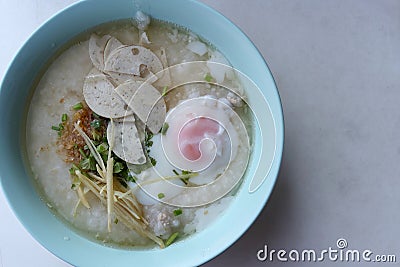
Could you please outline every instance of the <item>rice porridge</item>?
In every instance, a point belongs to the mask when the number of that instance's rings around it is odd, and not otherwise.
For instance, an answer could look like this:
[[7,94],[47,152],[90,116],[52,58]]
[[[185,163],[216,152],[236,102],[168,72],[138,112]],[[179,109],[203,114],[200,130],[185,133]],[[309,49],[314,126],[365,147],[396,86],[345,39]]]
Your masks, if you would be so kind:
[[207,227],[213,220],[218,218],[234,199],[251,153],[250,148],[252,122],[245,101],[244,91],[233,70],[221,68],[219,63],[230,65],[223,55],[194,33],[174,25],[154,20],[139,11],[135,20],[126,20],[107,23],[79,36],[51,62],[36,87],[30,104],[27,121],[27,151],[32,172],[46,204],[62,219],[89,238],[112,246],[137,247],[159,246],[163,248]]

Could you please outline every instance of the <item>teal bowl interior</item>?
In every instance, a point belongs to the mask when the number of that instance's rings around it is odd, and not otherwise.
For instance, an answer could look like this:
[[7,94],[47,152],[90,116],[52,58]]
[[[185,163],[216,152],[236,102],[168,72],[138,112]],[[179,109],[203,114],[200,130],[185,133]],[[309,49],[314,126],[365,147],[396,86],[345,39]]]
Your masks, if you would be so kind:
[[[283,118],[280,100],[273,78],[263,58],[248,38],[225,17],[208,7],[195,1],[180,0],[162,1],[152,0],[144,1],[120,0],[116,1],[100,0],[88,0],[76,3],[57,14],[42,25],[27,41],[14,58],[2,82],[0,94],[0,124],[2,128],[0,132],[0,174],[2,187],[9,204],[20,221],[35,239],[55,255],[69,263],[79,266],[127,266],[133,264],[155,266],[162,264],[164,266],[196,265],[206,262],[223,251],[239,238],[253,222],[265,204],[271,192],[279,170],[283,146]],[[76,35],[99,24],[110,21],[133,17],[138,8],[155,18],[175,23],[190,29],[212,43],[226,56],[233,66],[249,77],[259,89],[266,100],[266,106],[258,105],[256,101],[251,102],[256,106],[255,113],[266,111],[271,114],[272,121],[268,123],[261,122],[255,134],[255,148],[253,158],[250,162],[248,176],[254,175],[258,166],[257,158],[262,152],[263,147],[258,144],[271,142],[262,132],[268,132],[274,134],[273,151],[267,177],[254,193],[249,191],[250,179],[245,179],[242,188],[228,210],[218,220],[205,230],[185,240],[176,243],[165,249],[127,250],[107,247],[89,240],[79,235],[64,224],[51,213],[34,188],[33,181],[25,164],[24,148],[25,138],[24,123],[34,80],[50,58],[63,44]],[[247,91],[250,100],[258,95]]]

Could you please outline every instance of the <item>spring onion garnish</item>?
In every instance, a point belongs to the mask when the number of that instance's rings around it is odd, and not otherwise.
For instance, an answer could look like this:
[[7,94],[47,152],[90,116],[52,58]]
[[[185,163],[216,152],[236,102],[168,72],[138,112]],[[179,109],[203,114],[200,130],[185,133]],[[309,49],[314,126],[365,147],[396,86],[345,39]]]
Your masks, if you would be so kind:
[[152,166],[156,166],[157,162],[153,157],[149,156],[150,161],[152,165]]
[[158,196],[159,199],[161,199],[165,197],[165,194],[163,193],[159,193]]
[[166,122],[165,122],[162,127],[161,132],[162,135],[165,135],[169,127],[169,124]]
[[136,183],[137,178],[135,177],[137,176],[133,176],[129,174],[127,178],[126,179],[127,182],[131,182]]
[[178,236],[179,234],[180,233],[176,232],[172,234],[167,240],[165,244],[166,247],[172,244]]
[[97,119],[94,120],[90,122],[91,127],[93,127],[95,129],[99,129],[101,125],[100,121]]
[[101,153],[99,154],[108,153],[108,149],[109,147],[107,143],[102,143],[96,147],[97,152]]
[[173,170],[174,174],[177,174],[175,175],[180,176],[180,180],[186,185],[188,185],[189,181],[190,178],[193,177],[193,174],[197,175],[197,173],[194,173],[190,171],[184,170],[182,170],[182,174],[181,175],[175,170]]
[[120,162],[115,162],[113,169],[113,173],[119,173],[124,169],[124,165]]
[[74,110],[79,110],[83,108],[83,104],[80,102],[76,104],[72,107]]
[[193,173],[193,172],[186,170],[182,170],[182,175],[188,175]]
[[168,86],[164,86],[162,92],[162,96],[165,96],[166,95],[168,90]]
[[72,164],[72,166],[69,170],[69,171],[71,175],[75,175],[75,171],[80,169],[74,164]]
[[[188,181],[190,177],[186,177],[187,176],[183,177],[178,178],[186,185],[188,184]],[[173,173],[177,176],[181,176],[176,170],[172,170]]]
[[126,178],[124,179],[128,182],[132,182],[136,183],[137,177],[135,176],[130,175],[132,174],[128,174]]
[[80,149],[78,150],[82,157],[84,158],[88,157],[87,156],[83,149],[82,148],[78,148]]
[[153,141],[151,141],[151,140],[153,136],[153,134],[151,132],[147,132],[146,130],[145,137],[145,146],[147,147],[151,147],[153,145]]
[[96,162],[94,157],[93,156],[89,156],[89,157],[83,159],[80,163],[80,165],[81,169],[86,170],[90,170],[95,171],[96,169]]
[[213,78],[208,72],[204,78],[205,81],[210,82],[214,79]]
[[62,114],[61,120],[62,122],[66,122],[68,119],[68,115],[64,113],[65,114]]
[[177,209],[173,210],[173,212],[174,216],[178,216],[182,214],[182,209],[178,208],[180,209]]
[[118,224],[118,218],[115,218],[114,223],[117,224]]
[[57,131],[59,138],[62,134],[63,129],[64,131],[64,125],[61,123],[60,122],[58,126],[52,126],[51,129]]

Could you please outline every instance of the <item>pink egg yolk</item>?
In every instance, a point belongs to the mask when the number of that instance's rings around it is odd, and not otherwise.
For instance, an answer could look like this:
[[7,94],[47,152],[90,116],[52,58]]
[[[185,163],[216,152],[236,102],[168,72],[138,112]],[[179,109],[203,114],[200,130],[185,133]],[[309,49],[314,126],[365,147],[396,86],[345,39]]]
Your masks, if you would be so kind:
[[184,125],[179,134],[178,140],[179,144],[179,148],[184,157],[188,159],[193,161],[199,159],[201,156],[201,152],[199,146],[201,141],[206,138],[214,139],[218,133],[220,129],[219,123],[209,118],[201,117],[202,118],[197,118],[190,121]]

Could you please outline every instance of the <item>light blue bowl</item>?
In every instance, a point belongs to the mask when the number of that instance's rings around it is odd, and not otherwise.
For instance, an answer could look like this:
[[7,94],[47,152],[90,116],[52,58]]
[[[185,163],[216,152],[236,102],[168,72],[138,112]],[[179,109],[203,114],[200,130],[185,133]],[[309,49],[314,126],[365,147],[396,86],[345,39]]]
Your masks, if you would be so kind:
[[[283,148],[284,127],[280,99],[272,76],[263,58],[248,38],[233,24],[223,16],[210,8],[197,2],[185,0],[159,1],[155,0],[144,1],[120,0],[116,1],[102,0],[88,0],[72,5],[54,16],[41,26],[29,39],[20,50],[9,67],[1,86],[0,97],[0,154],[0,173],[3,190],[16,216],[35,239],[55,255],[71,264],[79,266],[187,266],[199,265],[211,259],[223,251],[239,238],[254,221],[264,206],[272,190],[278,174]],[[251,90],[247,92],[252,106],[259,119],[260,127],[255,131],[254,149],[248,172],[243,184],[234,201],[225,213],[207,229],[165,249],[136,250],[136,251],[112,248],[90,241],[76,233],[55,217],[41,200],[34,187],[33,181],[26,166],[25,147],[25,120],[33,83],[39,72],[52,55],[66,42],[79,33],[104,22],[133,17],[138,8],[155,18],[175,23],[190,29],[212,43],[227,57],[234,67],[246,74],[261,91]],[[253,193],[249,192],[251,178],[262,166],[268,174],[260,186]],[[258,167],[258,161],[264,152],[265,158]],[[267,101],[259,101],[260,93]],[[255,177],[261,181],[263,177]]]

